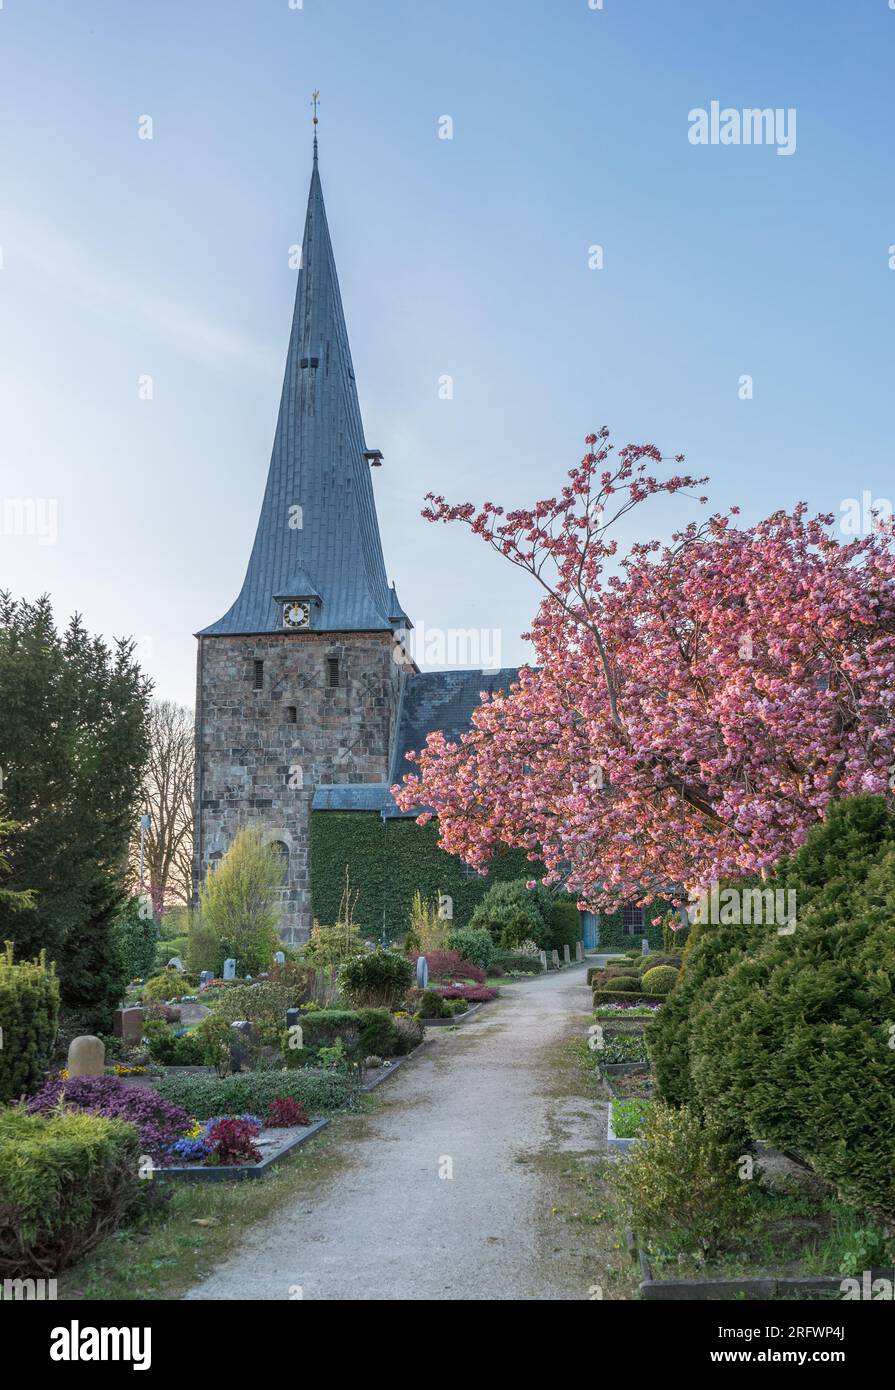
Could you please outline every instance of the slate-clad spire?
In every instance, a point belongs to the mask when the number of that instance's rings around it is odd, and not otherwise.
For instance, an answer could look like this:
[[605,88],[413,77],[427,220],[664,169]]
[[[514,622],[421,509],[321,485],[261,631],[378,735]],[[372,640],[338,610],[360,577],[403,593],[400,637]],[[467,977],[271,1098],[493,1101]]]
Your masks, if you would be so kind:
[[318,170],[315,132],[313,165],[294,312],[275,439],[258,528],[241,593],[226,615],[198,635],[248,634],[283,631],[282,598],[312,598],[311,631],[393,630],[395,600],[387,583],[354,373]]

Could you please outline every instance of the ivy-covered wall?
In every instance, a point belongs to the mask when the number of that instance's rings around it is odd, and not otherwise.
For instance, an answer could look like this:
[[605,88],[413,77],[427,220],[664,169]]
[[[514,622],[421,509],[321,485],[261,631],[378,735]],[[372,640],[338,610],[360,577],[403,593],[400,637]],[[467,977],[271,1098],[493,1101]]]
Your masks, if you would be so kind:
[[628,951],[638,949],[644,935],[649,941],[651,951],[661,949],[663,945],[661,924],[654,926],[651,919],[664,914],[670,904],[665,899],[657,898],[644,908],[644,927],[635,935],[625,934],[623,924],[623,911],[620,907],[615,913],[602,912],[597,915],[598,949],[602,951],[607,949]]
[[344,886],[346,864],[352,893],[358,893],[355,915],[364,933],[379,938],[384,931],[391,940],[408,929],[411,901],[417,889],[429,900],[446,893],[453,901],[453,925],[466,926],[474,909],[493,882],[536,876],[540,867],[529,862],[522,851],[512,850],[491,862],[487,878],[464,879],[462,862],[438,848],[436,822],[421,826],[408,819],[382,820],[376,812],[317,811],[312,814],[310,831],[311,887],[313,917],[323,925],[335,923]]

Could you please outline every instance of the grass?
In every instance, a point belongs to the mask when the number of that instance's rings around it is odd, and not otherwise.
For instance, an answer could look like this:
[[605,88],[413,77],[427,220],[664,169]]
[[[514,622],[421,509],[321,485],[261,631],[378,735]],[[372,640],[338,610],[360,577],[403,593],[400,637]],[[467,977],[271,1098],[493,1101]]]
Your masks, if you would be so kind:
[[650,1102],[645,1099],[633,1098],[631,1099],[615,1099],[611,1102],[613,1130],[617,1138],[636,1138],[645,1121]]
[[149,1300],[176,1299],[205,1276],[211,1268],[238,1247],[247,1228],[274,1215],[279,1206],[300,1197],[311,1197],[320,1186],[341,1176],[348,1166],[343,1140],[359,1138],[368,1123],[367,1113],[376,1105],[375,1097],[365,1097],[362,1113],[337,1115],[326,1129],[277,1164],[263,1179],[236,1182],[190,1183],[152,1179],[152,1191],[145,1194],[131,1222],[104,1240],[88,1257],[59,1277],[58,1294],[59,1300]]

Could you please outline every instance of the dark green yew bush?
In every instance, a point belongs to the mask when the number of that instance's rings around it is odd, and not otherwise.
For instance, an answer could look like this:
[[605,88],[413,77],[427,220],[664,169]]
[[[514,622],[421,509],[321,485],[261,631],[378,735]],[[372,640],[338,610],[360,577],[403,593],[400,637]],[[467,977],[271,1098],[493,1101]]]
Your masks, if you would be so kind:
[[47,966],[44,953],[38,960],[13,963],[13,943],[7,943],[5,951],[0,957],[0,1029],[2,1033],[0,1052],[0,1103],[7,1103],[38,1090],[43,1083],[51,1058],[58,1020],[60,992],[53,964]]
[[843,921],[833,922],[822,894],[809,902],[793,936],[771,938],[760,952],[739,962],[721,981],[709,1006],[697,1008],[692,1017],[691,1070],[695,1101],[711,1123],[728,1128],[745,1128],[754,1137],[798,1153],[848,1201],[890,1221],[895,1217],[895,1051],[891,1046],[895,1012],[895,849],[889,849],[870,873],[863,889],[854,892]]

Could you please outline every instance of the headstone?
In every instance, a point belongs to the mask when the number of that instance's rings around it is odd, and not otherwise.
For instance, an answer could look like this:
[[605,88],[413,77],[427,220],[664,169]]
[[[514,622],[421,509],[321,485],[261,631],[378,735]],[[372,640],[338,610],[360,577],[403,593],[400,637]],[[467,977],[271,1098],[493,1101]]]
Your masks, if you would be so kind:
[[584,959],[584,950],[583,943],[579,940],[576,944],[576,960],[581,963]]
[[548,968],[547,963],[547,956],[545,950],[539,950],[539,957],[541,962],[542,970],[546,973]]
[[229,958],[224,961],[223,976],[223,980],[233,980],[236,976],[236,959]]
[[214,978],[214,972],[210,970],[204,970],[200,972],[200,979],[199,983],[200,987],[200,991],[204,991],[209,988]]
[[184,965],[180,956],[172,956],[167,963],[168,968],[172,968],[182,973],[184,969]]
[[650,950],[650,944],[648,938],[642,938],[642,954],[647,955]]
[[419,955],[417,962],[417,987],[423,990],[427,989],[428,981],[428,965],[426,956]]
[[252,1045],[256,1038],[256,1031],[254,1025],[249,1021],[236,1021],[231,1024],[230,1047],[230,1069],[235,1073],[250,1068]]
[[274,956],[274,962],[278,965],[283,965],[285,962],[285,955],[283,951],[277,951]]
[[569,946],[566,942],[563,947],[564,960],[564,964],[568,965],[571,963],[570,950]]
[[558,950],[554,948],[551,952],[552,963],[555,969],[559,969],[560,964]]
[[128,1043],[137,1044],[141,1042],[143,1035],[144,1014],[142,1008],[136,1007],[115,1010],[113,1017],[113,1035]]
[[73,1039],[69,1046],[67,1067],[70,1077],[104,1075],[105,1044],[98,1038],[91,1035],[83,1035]]

